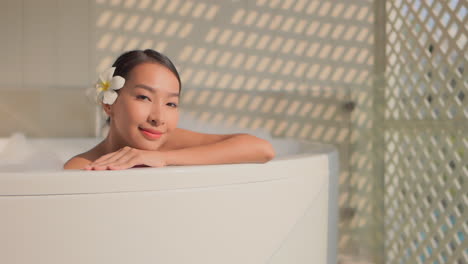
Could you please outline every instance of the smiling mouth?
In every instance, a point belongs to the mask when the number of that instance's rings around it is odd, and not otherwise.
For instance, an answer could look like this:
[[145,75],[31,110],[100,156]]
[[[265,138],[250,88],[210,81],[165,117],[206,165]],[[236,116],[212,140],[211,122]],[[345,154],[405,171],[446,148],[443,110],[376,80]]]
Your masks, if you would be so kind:
[[139,128],[139,129],[146,138],[152,139],[156,139],[160,138],[163,134],[164,133],[158,132],[153,132],[145,129]]

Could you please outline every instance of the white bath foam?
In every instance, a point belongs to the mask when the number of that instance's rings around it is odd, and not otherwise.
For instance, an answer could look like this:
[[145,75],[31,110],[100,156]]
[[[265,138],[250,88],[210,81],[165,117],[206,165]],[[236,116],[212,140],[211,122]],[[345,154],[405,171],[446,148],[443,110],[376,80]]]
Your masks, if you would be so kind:
[[34,150],[27,140],[24,134],[18,132],[11,135],[6,141],[2,141],[2,146],[0,146],[0,164],[4,163],[8,163],[10,164],[15,163],[19,163],[28,158],[33,151]]
[[[90,149],[99,143],[104,138],[28,138],[24,133],[14,133],[8,138],[4,139],[0,139],[0,172],[46,171],[54,171],[63,169],[63,165],[67,160],[76,155],[84,152]],[[245,133],[250,134],[268,141],[272,144],[275,150],[277,158],[297,153],[301,148],[300,144],[295,140],[291,139],[274,139],[267,131],[258,129],[258,130],[247,129],[233,126],[228,127],[220,125],[216,125],[201,121],[187,115],[182,114],[180,118],[178,127],[202,133],[217,134],[224,134]]]
[[23,133],[14,133],[11,137],[4,141],[0,149],[0,172],[15,172],[38,171],[42,171],[61,170],[63,163],[59,158],[56,152],[51,148],[39,148],[33,144],[32,140],[27,138]]
[[[64,163],[70,158],[80,153],[87,151],[98,143],[103,139],[89,138],[51,138],[33,139],[22,136],[15,135],[5,140],[0,141],[0,172],[15,172],[38,171],[52,171],[61,170]],[[271,139],[270,142],[274,147],[276,154],[275,158],[280,158],[298,153],[301,149],[300,143],[292,139]]]

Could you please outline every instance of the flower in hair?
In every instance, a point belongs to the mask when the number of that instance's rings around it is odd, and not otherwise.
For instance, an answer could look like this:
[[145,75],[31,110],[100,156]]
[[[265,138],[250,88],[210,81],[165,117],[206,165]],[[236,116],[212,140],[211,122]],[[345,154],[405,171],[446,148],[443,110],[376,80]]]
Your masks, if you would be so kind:
[[115,101],[118,95],[116,91],[120,89],[124,86],[125,82],[124,78],[120,76],[113,76],[116,68],[112,67],[100,74],[98,82],[96,83],[96,87],[98,95],[99,100],[106,104],[112,105]]

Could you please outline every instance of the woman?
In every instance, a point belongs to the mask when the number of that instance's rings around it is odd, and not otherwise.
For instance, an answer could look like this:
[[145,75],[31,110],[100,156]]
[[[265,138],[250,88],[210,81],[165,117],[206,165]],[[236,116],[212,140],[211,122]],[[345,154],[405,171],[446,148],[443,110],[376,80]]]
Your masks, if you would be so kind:
[[177,124],[179,115],[178,106],[181,89],[180,77],[174,65],[166,56],[153,50],[132,50],[123,54],[116,60],[111,69],[107,73],[109,77],[102,77],[99,86],[103,109],[109,117],[108,122],[110,127],[107,137],[95,147],[88,151],[72,158],[64,164],[64,169],[109,170],[117,170],[143,166],[160,167],[171,165],[192,165],[238,163],[262,163],[270,160],[275,156],[273,146],[267,141],[248,134],[237,134],[221,135],[200,133],[188,130],[177,128]]

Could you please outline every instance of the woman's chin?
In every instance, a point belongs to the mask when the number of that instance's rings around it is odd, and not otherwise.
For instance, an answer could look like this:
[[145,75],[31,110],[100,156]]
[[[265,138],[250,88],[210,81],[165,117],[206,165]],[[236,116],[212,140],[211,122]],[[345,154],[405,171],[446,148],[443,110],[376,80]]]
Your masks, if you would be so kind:
[[156,151],[161,148],[160,147],[162,144],[162,142],[139,142],[139,144],[135,144],[134,148],[136,148],[142,150],[152,151]]

